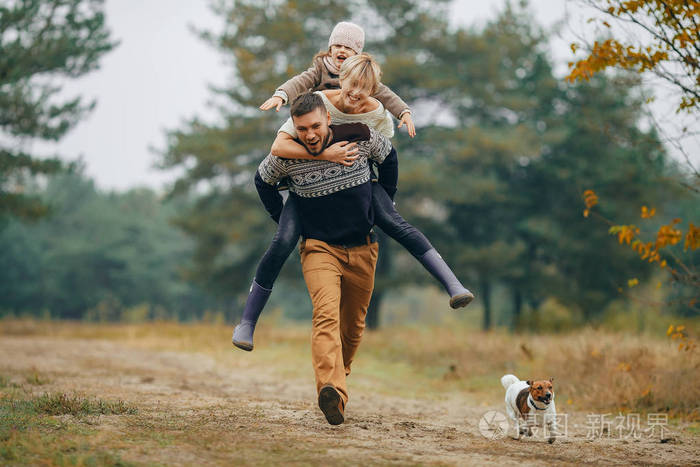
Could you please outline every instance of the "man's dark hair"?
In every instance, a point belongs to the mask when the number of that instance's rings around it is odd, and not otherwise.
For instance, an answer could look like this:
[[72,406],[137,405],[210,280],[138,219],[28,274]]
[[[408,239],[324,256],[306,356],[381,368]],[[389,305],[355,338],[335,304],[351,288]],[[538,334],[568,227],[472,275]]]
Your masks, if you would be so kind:
[[318,108],[322,109],[324,112],[326,109],[321,97],[313,92],[307,92],[298,96],[293,102],[290,109],[290,113],[292,117],[296,117],[308,114]]

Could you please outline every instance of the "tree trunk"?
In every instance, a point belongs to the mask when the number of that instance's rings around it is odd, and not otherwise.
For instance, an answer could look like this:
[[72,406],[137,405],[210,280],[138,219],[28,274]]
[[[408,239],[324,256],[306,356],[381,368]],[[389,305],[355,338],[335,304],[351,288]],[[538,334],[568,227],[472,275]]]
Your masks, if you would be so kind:
[[511,331],[517,330],[520,325],[521,314],[522,308],[522,295],[518,288],[513,288],[513,315],[511,323]]
[[490,295],[490,283],[485,281],[481,285],[481,295],[483,303],[484,310],[483,325],[483,330],[487,330],[491,329],[492,325],[492,315]]

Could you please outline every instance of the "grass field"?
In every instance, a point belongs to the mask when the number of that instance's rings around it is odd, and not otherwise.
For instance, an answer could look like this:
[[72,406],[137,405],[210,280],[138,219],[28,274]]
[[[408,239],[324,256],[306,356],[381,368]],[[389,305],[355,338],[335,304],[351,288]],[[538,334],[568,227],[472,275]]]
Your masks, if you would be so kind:
[[[371,464],[500,465],[510,463],[593,463],[700,464],[699,350],[681,351],[669,338],[607,333],[589,329],[566,335],[513,335],[502,332],[483,333],[455,325],[447,327],[393,327],[366,333],[349,380],[350,399],[345,425],[329,427],[316,407],[307,326],[278,326],[263,321],[256,336],[256,348],[251,354],[231,348],[229,326],[164,322],[129,325],[104,325],[60,322],[0,320],[0,465],[144,465]],[[558,412],[570,415],[569,435],[550,446],[540,440],[485,439],[478,430],[479,417],[488,410],[502,410],[503,390],[498,379],[505,373],[513,373],[523,379],[554,377]],[[643,425],[650,413],[668,416],[667,433],[645,435],[638,439],[605,435],[589,440],[588,414],[639,414]]]

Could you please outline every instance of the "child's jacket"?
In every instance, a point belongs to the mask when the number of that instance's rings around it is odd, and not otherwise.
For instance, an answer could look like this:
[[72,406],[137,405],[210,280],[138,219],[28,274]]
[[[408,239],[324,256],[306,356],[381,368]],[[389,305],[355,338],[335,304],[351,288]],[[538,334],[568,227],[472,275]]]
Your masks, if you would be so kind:
[[[339,89],[339,75],[331,74],[325,66],[321,57],[317,57],[314,61],[312,66],[302,73],[288,80],[278,88],[278,91],[283,91],[286,95],[288,102],[292,102],[299,95],[310,90]],[[399,120],[404,111],[410,111],[409,106],[397,95],[386,86],[380,83],[377,92],[372,96],[381,102],[387,110]]]

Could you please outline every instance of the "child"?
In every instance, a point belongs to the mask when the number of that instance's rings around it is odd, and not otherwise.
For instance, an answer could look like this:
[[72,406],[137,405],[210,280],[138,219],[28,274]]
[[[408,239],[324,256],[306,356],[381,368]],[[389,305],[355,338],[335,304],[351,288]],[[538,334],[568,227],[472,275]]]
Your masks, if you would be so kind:
[[[349,22],[340,22],[334,28],[329,38],[327,51],[319,52],[314,58],[311,67],[306,71],[290,79],[278,88],[274,94],[260,106],[260,110],[268,110],[275,107],[278,112],[282,105],[292,101],[300,94],[309,90],[339,89],[339,75],[342,64],[346,59],[362,52],[364,44],[364,31],[360,26]],[[411,115],[411,111],[407,104],[387,87],[380,83],[373,97],[380,101],[388,111],[399,120],[398,129],[406,124],[410,138],[415,136],[415,129]]]
[[[375,224],[404,247],[437,279],[441,282],[450,296],[450,307],[456,308],[468,305],[475,296],[459,282],[449,267],[423,234],[403,219],[393,206],[392,198],[396,190],[397,166],[385,163],[379,169],[379,183],[374,183],[372,189]],[[375,61],[365,53],[348,59],[340,68],[340,90],[327,90],[321,95],[334,123],[362,122],[377,129],[388,137],[393,136],[393,126],[382,105],[369,95],[375,95],[379,84],[380,70]],[[282,266],[297,243],[300,235],[300,227],[294,197],[290,195],[281,212],[269,213],[279,225],[272,243],[259,264],[242,317],[241,323],[235,328],[232,340],[237,347],[249,351],[253,349],[253,334],[257,320],[271,292],[272,286]],[[281,128],[270,153],[279,157],[313,159],[321,158],[309,155],[304,147],[295,140],[296,135],[291,119]]]

